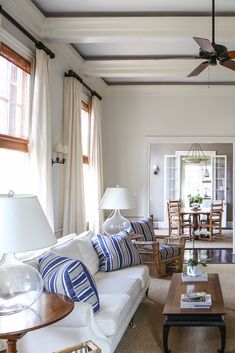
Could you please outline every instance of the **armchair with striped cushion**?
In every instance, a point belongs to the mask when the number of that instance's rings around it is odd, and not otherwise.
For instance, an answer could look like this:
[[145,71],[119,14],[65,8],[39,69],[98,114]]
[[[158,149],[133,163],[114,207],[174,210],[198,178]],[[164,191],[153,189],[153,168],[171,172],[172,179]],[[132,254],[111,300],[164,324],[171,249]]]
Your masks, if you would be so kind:
[[139,221],[131,222],[133,232],[143,235],[142,239],[134,242],[140,256],[142,263],[148,265],[151,276],[156,277],[163,277],[167,275],[167,266],[172,264],[171,269],[178,272],[182,272],[185,246],[185,236],[174,237],[173,243],[171,237],[163,236],[163,243],[160,243],[159,236],[157,240],[154,232],[153,223],[151,219],[145,219]]

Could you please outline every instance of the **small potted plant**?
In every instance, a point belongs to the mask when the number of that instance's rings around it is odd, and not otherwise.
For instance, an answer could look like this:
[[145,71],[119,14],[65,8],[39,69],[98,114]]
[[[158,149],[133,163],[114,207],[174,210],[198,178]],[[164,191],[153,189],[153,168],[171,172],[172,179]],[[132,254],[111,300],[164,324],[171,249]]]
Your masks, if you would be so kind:
[[203,271],[203,267],[207,266],[206,264],[206,260],[196,261],[198,260],[193,259],[189,259],[187,265],[187,274],[190,276],[194,277],[202,275]]
[[203,197],[198,194],[199,195],[192,196],[190,193],[188,196],[189,204],[190,208],[191,207],[195,205],[197,205],[197,206],[201,204],[203,201]]

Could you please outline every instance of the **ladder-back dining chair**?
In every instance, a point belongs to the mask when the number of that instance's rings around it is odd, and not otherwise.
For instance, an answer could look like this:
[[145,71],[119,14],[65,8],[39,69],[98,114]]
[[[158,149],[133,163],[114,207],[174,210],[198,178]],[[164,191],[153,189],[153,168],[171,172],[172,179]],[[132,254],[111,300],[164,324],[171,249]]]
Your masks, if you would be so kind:
[[[192,227],[190,214],[181,214],[180,211],[181,207],[181,203],[180,200],[169,200],[167,203],[168,218],[169,236],[175,235],[179,236],[185,234],[185,236],[189,238],[191,241],[191,233]],[[187,227],[188,229],[188,234],[186,235],[184,231]]]
[[[215,200],[217,201],[213,201],[211,205],[209,217],[205,220],[205,219],[201,220],[199,224],[199,229],[200,233],[199,238],[205,240],[213,241],[216,237],[222,240],[222,221],[223,205],[223,201]],[[202,232],[205,228],[206,230],[206,235]]]

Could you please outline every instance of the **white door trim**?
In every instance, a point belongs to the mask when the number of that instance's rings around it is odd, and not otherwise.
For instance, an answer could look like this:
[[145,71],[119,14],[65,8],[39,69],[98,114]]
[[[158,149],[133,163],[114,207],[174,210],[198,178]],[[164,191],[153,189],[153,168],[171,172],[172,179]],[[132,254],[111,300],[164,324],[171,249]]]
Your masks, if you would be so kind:
[[192,143],[192,141],[196,143],[233,143],[233,220],[232,224],[233,228],[233,254],[235,254],[235,195],[235,179],[234,175],[235,167],[235,136],[187,136],[146,136],[145,139],[146,152],[145,159],[146,163],[145,184],[144,182],[145,188],[144,187],[145,196],[144,194],[145,206],[144,210],[146,216],[149,215],[150,188],[150,158],[151,144],[161,143],[163,144],[183,143]]

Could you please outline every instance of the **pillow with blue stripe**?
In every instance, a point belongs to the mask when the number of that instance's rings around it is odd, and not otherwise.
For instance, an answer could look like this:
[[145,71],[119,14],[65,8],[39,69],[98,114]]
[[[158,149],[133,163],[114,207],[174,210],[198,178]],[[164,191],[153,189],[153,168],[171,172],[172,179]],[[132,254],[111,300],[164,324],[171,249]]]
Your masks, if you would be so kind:
[[44,281],[44,290],[50,292],[64,294],[71,298],[73,301],[78,302],[76,301],[86,302],[92,305],[94,313],[98,312],[100,308],[99,299],[97,289],[94,281],[90,273],[86,267],[81,261],[68,258],[69,257],[60,256],[52,252],[49,252],[39,259],[39,270],[41,274]]
[[139,234],[143,235],[143,240],[146,241],[152,241],[156,240],[156,237],[154,232],[153,225],[151,219],[147,218],[142,220],[136,221],[130,221],[132,229],[135,234]]
[[115,235],[110,236],[98,234],[91,239],[94,247],[98,255],[99,259],[99,270],[105,272],[113,271],[132,266],[140,264],[140,258],[138,253],[136,249],[132,243],[130,238],[127,232],[123,231]]

